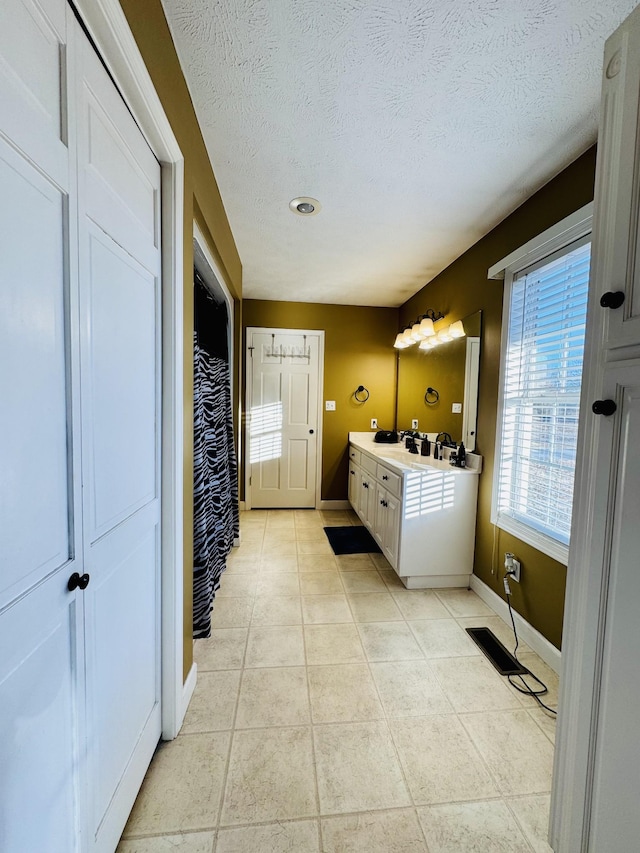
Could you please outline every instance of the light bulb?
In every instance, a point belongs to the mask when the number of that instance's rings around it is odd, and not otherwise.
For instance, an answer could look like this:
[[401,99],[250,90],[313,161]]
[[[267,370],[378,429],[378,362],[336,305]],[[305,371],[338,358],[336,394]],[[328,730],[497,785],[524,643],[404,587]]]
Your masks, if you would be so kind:
[[437,332],[437,338],[438,342],[448,342],[453,339],[450,333],[450,327],[444,327]]
[[402,339],[402,333],[398,333],[397,335],[393,346],[396,348],[400,349],[405,348],[406,345]]
[[405,330],[402,334],[402,339],[405,347],[413,345],[415,342],[412,337],[411,330],[410,328]]
[[411,337],[413,341],[418,342],[422,340],[423,336],[421,332],[420,323],[416,322],[411,328]]
[[449,335],[453,338],[460,338],[466,335],[461,319],[453,323],[449,328]]
[[420,324],[420,330],[422,338],[427,338],[435,335],[434,325],[432,320],[428,318],[423,318]]

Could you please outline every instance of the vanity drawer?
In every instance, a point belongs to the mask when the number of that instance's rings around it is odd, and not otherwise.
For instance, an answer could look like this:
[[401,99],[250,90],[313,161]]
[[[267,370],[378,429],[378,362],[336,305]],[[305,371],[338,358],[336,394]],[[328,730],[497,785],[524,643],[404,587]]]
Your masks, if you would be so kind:
[[360,464],[361,455],[360,451],[352,446],[349,446],[349,457],[351,461],[357,464]]
[[402,480],[401,476],[395,473],[388,468],[378,463],[377,466],[376,476],[381,485],[385,487],[390,492],[399,497],[401,494],[401,484]]
[[363,469],[375,476],[378,465],[375,459],[363,453],[361,456],[361,465]]

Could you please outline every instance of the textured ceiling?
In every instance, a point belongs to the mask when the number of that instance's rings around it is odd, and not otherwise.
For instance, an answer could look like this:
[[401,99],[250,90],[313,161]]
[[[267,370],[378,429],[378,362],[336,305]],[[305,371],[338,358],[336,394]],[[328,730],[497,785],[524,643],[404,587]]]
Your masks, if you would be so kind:
[[[244,297],[397,307],[596,140],[603,41],[637,4],[634,0],[235,0],[162,0],[243,264]],[[323,204],[320,214],[305,219],[290,212],[288,202],[296,196],[313,196]]]

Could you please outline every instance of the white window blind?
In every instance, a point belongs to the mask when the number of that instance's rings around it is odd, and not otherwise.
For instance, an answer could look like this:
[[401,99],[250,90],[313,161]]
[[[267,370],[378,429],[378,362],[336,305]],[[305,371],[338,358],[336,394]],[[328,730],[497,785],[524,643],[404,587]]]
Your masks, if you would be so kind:
[[508,519],[523,524],[564,545],[569,543],[589,275],[590,245],[584,239],[514,277],[511,286],[503,383],[502,420],[498,433],[496,523],[509,529]]

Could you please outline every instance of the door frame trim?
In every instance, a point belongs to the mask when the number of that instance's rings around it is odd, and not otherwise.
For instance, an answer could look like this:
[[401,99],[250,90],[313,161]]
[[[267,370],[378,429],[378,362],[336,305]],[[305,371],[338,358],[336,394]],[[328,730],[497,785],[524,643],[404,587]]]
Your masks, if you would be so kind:
[[244,492],[244,510],[252,509],[250,479],[251,474],[250,453],[250,420],[252,385],[251,357],[248,352],[249,335],[254,333],[282,333],[318,335],[318,418],[317,431],[318,439],[316,459],[315,509],[321,509],[323,446],[323,427],[322,404],[324,388],[324,373],[325,331],[317,329],[300,329],[275,327],[247,326],[245,330],[244,344],[245,344],[245,443],[246,450],[245,459]]
[[183,683],[183,585],[184,575],[183,542],[184,467],[183,378],[184,350],[183,317],[183,244],[184,158],[123,11],[118,0],[72,0],[121,94],[161,166],[162,218],[162,428],[161,470],[162,484],[161,536],[161,711],[163,740],[175,739],[180,729],[188,702]]

